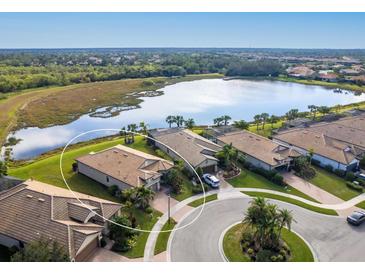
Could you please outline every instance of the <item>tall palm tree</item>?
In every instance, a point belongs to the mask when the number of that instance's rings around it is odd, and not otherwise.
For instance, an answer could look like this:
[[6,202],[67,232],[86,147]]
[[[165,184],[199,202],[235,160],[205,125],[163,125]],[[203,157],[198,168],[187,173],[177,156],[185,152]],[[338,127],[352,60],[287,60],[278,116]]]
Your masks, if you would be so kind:
[[175,117],[175,121],[174,122],[176,123],[177,127],[181,127],[183,125],[184,121],[184,120],[183,116],[176,115],[178,116]]
[[218,117],[213,120],[214,125],[218,126],[219,127],[223,121],[222,117]]
[[147,135],[148,125],[149,124],[147,124],[143,121],[139,123],[139,127],[141,131],[144,135]]
[[261,124],[262,119],[260,114],[258,114],[254,116],[254,121],[257,127],[257,131],[259,127],[260,122]]
[[171,126],[175,121],[175,116],[169,115],[168,117],[167,115],[166,121],[169,125],[170,129],[171,127]]
[[312,120],[315,120],[316,116],[316,111],[317,113],[318,107],[315,105],[308,105],[308,108],[312,114]]
[[120,133],[121,136],[124,136],[124,141],[126,145],[127,142],[127,135],[126,128],[124,127],[122,127]]
[[278,235],[280,239],[282,229],[285,225],[289,230],[290,232],[291,228],[291,225],[294,220],[295,223],[294,217],[293,219],[292,211],[290,211],[286,209],[280,209],[279,212],[278,216],[279,222],[279,233]]
[[189,128],[190,129],[194,127],[195,126],[195,122],[193,118],[190,118],[184,121],[185,127]]
[[269,114],[267,113],[263,113],[261,114],[262,124],[262,129],[264,130],[265,125],[269,117]]
[[225,126],[227,126],[229,122],[232,118],[228,115],[223,115],[221,118]]
[[233,147],[232,142],[231,144],[227,144],[223,146],[222,150],[217,153],[218,158],[219,156],[224,159],[224,163],[225,167],[230,170],[232,166],[232,161],[237,159],[238,155],[238,151]]
[[134,132],[136,132],[138,127],[136,124],[129,124],[127,127],[128,131],[132,132],[131,133],[132,138],[132,142],[133,144],[135,140],[135,136]]
[[274,126],[272,126],[280,120],[281,119],[277,116],[273,115],[271,115],[269,120],[271,124],[271,126],[272,130]]

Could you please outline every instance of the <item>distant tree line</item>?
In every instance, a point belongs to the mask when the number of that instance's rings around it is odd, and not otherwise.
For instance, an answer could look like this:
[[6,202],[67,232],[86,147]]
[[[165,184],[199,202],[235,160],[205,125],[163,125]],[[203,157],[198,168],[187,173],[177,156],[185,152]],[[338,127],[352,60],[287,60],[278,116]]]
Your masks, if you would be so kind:
[[110,53],[86,53],[82,51],[71,54],[60,49],[60,53],[32,52],[22,53],[14,52],[8,53],[0,51],[0,92],[4,93],[26,89],[53,86],[64,86],[72,84],[125,79],[130,78],[165,77],[184,76],[188,74],[219,73],[229,76],[276,76],[283,71],[283,67],[278,61],[266,60],[250,61],[234,52],[225,52],[221,53],[213,52],[153,52],[135,52],[117,55]]

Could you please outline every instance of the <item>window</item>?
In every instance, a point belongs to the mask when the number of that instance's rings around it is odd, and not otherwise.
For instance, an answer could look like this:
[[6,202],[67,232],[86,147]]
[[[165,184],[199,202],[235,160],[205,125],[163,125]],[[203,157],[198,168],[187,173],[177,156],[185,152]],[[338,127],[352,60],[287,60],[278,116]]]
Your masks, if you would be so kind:
[[106,181],[109,182],[109,178],[110,177],[106,176]]

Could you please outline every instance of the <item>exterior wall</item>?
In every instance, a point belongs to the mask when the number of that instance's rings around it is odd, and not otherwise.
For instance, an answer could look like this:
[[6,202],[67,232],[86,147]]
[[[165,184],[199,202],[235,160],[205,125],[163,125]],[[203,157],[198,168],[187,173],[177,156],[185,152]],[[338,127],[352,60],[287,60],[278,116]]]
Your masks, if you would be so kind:
[[[323,167],[329,165],[333,167],[333,169],[339,169],[344,171],[348,171],[351,170],[356,167],[356,164],[347,165],[340,163],[336,161],[320,155],[314,153],[312,159],[319,161],[321,166]],[[302,148],[297,147],[281,141],[279,140],[274,139],[275,142],[281,144],[288,146],[295,149],[299,152],[304,155],[308,155],[309,153],[308,151]]]
[[112,177],[108,176],[101,172],[79,162],[78,163],[78,172],[108,187],[113,185],[117,185],[121,190],[129,188],[131,188],[131,186],[127,184]]
[[14,246],[19,247],[20,245],[19,241],[15,239],[2,234],[0,234],[0,244],[9,248]]
[[245,157],[245,160],[253,165],[253,166],[267,170],[271,170],[272,168],[273,167],[268,164],[263,162],[249,155],[245,155],[244,153]]

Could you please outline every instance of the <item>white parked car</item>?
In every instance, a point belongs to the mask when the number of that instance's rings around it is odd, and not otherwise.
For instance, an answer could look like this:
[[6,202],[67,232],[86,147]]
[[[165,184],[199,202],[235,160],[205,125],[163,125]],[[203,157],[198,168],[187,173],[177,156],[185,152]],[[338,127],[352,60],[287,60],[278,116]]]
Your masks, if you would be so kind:
[[204,174],[203,177],[203,179],[205,182],[206,183],[213,188],[219,188],[220,184],[220,182],[218,178],[213,175],[209,174]]

